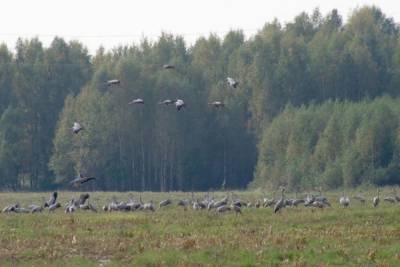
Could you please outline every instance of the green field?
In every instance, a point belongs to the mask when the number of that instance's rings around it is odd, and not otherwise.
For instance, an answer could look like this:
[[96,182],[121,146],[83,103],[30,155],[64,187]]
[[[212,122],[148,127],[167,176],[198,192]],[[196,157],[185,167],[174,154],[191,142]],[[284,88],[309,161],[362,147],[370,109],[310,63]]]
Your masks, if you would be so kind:
[[[159,209],[155,212],[116,212],[110,213],[101,211],[97,213],[79,211],[71,215],[65,214],[62,208],[50,215],[46,210],[41,214],[0,214],[0,266],[183,266],[400,266],[400,205],[382,202],[378,208],[373,208],[370,200],[365,206],[352,200],[350,207],[346,209],[339,207],[337,199],[340,193],[327,194],[333,207],[322,210],[301,207],[284,209],[282,213],[276,214],[269,208],[244,208],[241,216],[233,213],[218,214],[214,211],[195,211],[191,209],[185,210],[175,205]],[[31,203],[41,203],[43,197],[48,198],[51,193],[0,193],[0,202],[3,207],[18,200],[24,206]],[[120,200],[126,200],[131,195],[138,197],[138,193],[108,193],[96,192],[91,194],[90,202],[100,207],[115,195]],[[184,193],[142,193],[143,200],[152,199],[156,202],[167,197],[173,200],[190,197]],[[263,197],[260,193],[238,193],[242,198],[252,200]],[[61,203],[65,202],[72,196],[79,196],[77,192],[60,192]],[[371,191],[366,197],[370,198],[375,194]],[[198,192],[197,197],[204,195]]]

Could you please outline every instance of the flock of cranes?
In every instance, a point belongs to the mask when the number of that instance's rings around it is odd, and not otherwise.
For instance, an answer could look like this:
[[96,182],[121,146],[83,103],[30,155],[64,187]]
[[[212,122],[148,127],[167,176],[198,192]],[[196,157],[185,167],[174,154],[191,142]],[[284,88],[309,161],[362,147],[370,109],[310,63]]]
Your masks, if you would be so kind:
[[[282,212],[283,209],[289,207],[297,207],[302,206],[314,209],[319,209],[328,208],[332,206],[328,198],[322,195],[321,190],[318,195],[306,194],[304,198],[298,198],[297,193],[295,198],[287,198],[285,195],[285,187],[280,187],[281,194],[279,198],[267,198],[267,197],[249,200],[245,200],[232,193],[228,193],[221,199],[216,198],[213,194],[207,193],[201,198],[196,198],[193,192],[191,198],[177,199],[173,200],[169,198],[161,201],[157,205],[151,200],[147,202],[143,201],[141,195],[137,200],[132,196],[126,201],[118,201],[115,197],[101,208],[104,212],[114,212],[118,211],[122,212],[135,211],[157,211],[155,210],[174,205],[178,207],[182,207],[185,211],[190,208],[194,210],[212,210],[219,213],[233,212],[237,214],[241,214],[243,208],[272,208],[274,213]],[[26,207],[22,207],[18,202],[3,208],[2,213],[38,213],[47,210],[50,214],[63,206],[58,201],[58,192],[53,192],[48,201],[43,201],[43,205],[31,204]],[[78,210],[99,212],[95,205],[89,202],[90,194],[84,193],[77,198],[73,198],[64,204],[64,209],[65,213],[73,213]],[[350,197],[343,192],[338,200],[338,204],[344,208],[350,207]],[[394,191],[392,196],[386,196],[383,200],[389,203],[400,203],[400,198]],[[380,191],[378,188],[377,195],[372,198],[372,206],[376,208],[380,202]],[[362,204],[366,204],[367,200],[364,196],[357,194],[353,199],[358,201]]]
[[[182,99],[165,99],[157,103],[160,105],[164,105],[168,106],[169,105],[174,104],[178,111],[187,106]],[[96,177],[86,177],[79,174],[75,179],[70,182],[70,184],[76,187],[80,186],[82,184],[96,179]],[[71,129],[74,134],[77,134],[86,128],[79,122],[74,122]],[[228,86],[234,89],[238,88],[239,82],[234,79],[230,77],[227,77],[226,80]],[[107,87],[116,86],[120,86],[122,82],[118,79],[114,79],[107,81]],[[144,105],[145,103],[142,98],[137,98],[132,100],[127,104],[131,105]],[[216,108],[222,108],[226,105],[221,101],[214,101],[207,104],[214,106]],[[165,70],[171,69],[175,69],[175,66],[170,64],[166,64],[162,66]]]
[[[181,99],[176,99],[172,100],[170,99],[166,99],[161,101],[157,104],[163,104],[167,105],[174,104],[178,111],[182,109],[182,108],[186,106],[184,101]],[[235,89],[238,87],[239,84],[240,83],[231,77],[226,77],[226,81],[229,87]],[[144,100],[141,98],[137,98],[132,100],[127,104],[132,105],[141,105],[145,104]],[[121,81],[117,79],[115,79],[107,81],[107,85],[110,87],[111,86],[119,86],[121,85]],[[220,108],[225,106],[225,104],[221,101],[214,101],[209,103],[209,105],[211,105],[217,108]],[[163,69],[167,69],[165,70],[172,69],[170,70],[175,69],[175,66],[174,66],[170,64],[165,64],[164,66],[163,64]]]

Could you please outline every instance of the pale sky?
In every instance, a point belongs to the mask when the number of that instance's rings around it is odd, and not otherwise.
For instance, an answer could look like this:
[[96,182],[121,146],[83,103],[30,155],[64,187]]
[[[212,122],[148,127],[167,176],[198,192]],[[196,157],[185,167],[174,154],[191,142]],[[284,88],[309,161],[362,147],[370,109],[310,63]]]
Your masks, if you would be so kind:
[[154,41],[162,31],[169,33],[182,35],[188,44],[192,44],[198,37],[214,33],[221,35],[232,29],[242,29],[248,38],[266,23],[276,18],[281,22],[288,22],[293,20],[296,15],[303,11],[310,13],[314,8],[319,7],[323,15],[336,7],[345,20],[355,8],[365,5],[374,5],[380,7],[387,16],[394,18],[396,22],[400,22],[400,0],[394,0],[240,0],[138,0],[37,0],[5,0],[1,2],[0,31],[0,41],[13,48],[18,37],[24,37],[28,38],[36,36],[47,46],[56,34],[68,40],[73,39],[79,40],[90,49],[92,55],[101,44],[108,49],[121,44],[129,44],[140,41],[144,37]]

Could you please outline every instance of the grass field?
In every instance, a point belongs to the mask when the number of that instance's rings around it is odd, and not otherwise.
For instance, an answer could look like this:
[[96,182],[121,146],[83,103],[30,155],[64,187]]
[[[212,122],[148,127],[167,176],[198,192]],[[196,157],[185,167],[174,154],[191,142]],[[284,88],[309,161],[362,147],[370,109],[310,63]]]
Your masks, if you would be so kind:
[[[340,193],[327,195],[334,206],[323,210],[315,210],[303,207],[284,209],[282,213],[276,214],[269,208],[255,208],[243,209],[243,215],[237,215],[233,213],[217,214],[213,211],[195,211],[190,209],[186,211],[174,205],[152,212],[107,213],[101,211],[97,213],[79,211],[71,215],[60,209],[55,214],[50,214],[46,211],[41,214],[0,214],[0,266],[195,266],[400,266],[400,205],[382,202],[378,208],[373,208],[371,202],[363,205],[353,201],[347,210],[338,206],[337,197]],[[23,205],[34,203],[40,204],[44,196],[47,200],[50,193],[0,193],[0,205],[4,206],[13,203],[17,200]],[[90,201],[100,207],[114,195],[120,200],[127,200],[129,193],[111,193],[93,192]],[[168,194],[144,193],[142,199],[158,201],[168,196],[173,200],[188,197],[186,193],[172,193]],[[72,196],[79,196],[76,192],[60,192],[61,203],[65,202]],[[248,192],[237,193],[245,199],[252,200],[262,195]]]

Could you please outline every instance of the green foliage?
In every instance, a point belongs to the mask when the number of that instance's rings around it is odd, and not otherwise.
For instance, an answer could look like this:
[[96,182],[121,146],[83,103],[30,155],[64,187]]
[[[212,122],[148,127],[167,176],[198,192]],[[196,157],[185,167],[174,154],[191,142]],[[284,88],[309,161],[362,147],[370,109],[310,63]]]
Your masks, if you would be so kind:
[[399,149],[397,138],[400,129],[398,119],[400,115],[398,107],[400,100],[384,97],[371,101],[365,101],[358,103],[327,102],[321,105],[314,105],[297,109],[289,108],[280,115],[276,117],[263,133],[259,149],[259,158],[255,174],[256,184],[268,184],[275,186],[282,184],[287,184],[293,188],[297,185],[312,186],[323,186],[327,188],[335,188],[343,186],[350,187],[373,183],[378,185],[399,183],[398,164],[396,153]]
[[[256,34],[247,40],[241,30],[231,31],[223,37],[215,35],[199,38],[192,47],[187,47],[183,38],[164,33],[153,43],[145,39],[139,44],[117,47],[109,52],[100,47],[93,58],[79,42],[55,38],[47,49],[37,38],[29,40],[18,40],[14,54],[4,45],[0,45],[0,115],[5,122],[0,128],[0,156],[5,160],[0,163],[1,187],[37,189],[64,186],[67,179],[79,172],[89,173],[102,178],[93,186],[101,189],[166,190],[219,189],[225,180],[226,188],[246,187],[256,173],[254,184],[274,186],[283,183],[295,188],[313,186],[325,181],[329,188],[342,185],[355,186],[367,180],[374,183],[397,183],[395,166],[400,159],[397,111],[391,104],[387,109],[376,104],[376,112],[369,111],[368,105],[352,105],[348,104],[387,95],[399,97],[400,51],[398,26],[377,7],[361,7],[353,12],[345,25],[336,9],[323,16],[317,8],[312,14],[302,13],[283,26],[276,20],[266,25]],[[172,108],[155,104],[165,98],[185,100],[187,108],[179,113]],[[87,129],[77,136],[70,133],[73,121],[80,121]],[[233,90],[226,85],[226,77],[232,77],[239,81],[239,87]],[[217,110],[206,104],[216,100],[225,102],[226,108]],[[145,106],[127,106],[128,102],[135,98],[144,98]],[[105,82],[110,79],[121,79],[121,87],[108,87]],[[174,64],[175,70],[163,70],[163,64]],[[19,153],[9,156],[14,149]],[[343,112],[337,107],[346,107]]]

